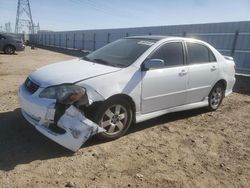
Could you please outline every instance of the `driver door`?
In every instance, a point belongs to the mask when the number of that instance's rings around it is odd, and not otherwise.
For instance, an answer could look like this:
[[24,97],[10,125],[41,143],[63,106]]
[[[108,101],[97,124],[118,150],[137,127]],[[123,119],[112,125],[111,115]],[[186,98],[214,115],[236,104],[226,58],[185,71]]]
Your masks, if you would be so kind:
[[142,72],[142,114],[148,113],[165,109],[182,105],[186,104],[187,97],[187,93],[188,69],[184,62],[184,51],[183,44],[180,40],[176,42],[169,42],[162,45],[147,59],[160,59],[164,61],[164,66],[161,68],[151,69]]

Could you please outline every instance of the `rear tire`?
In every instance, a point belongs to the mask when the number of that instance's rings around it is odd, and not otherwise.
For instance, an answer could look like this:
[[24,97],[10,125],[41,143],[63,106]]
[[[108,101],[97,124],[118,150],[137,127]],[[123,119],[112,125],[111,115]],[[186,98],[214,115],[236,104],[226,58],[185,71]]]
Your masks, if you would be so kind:
[[98,125],[106,130],[106,132],[99,133],[97,136],[100,139],[108,141],[116,139],[122,136],[126,133],[130,126],[132,122],[133,116],[131,105],[125,100],[120,98],[112,98],[114,99],[109,99],[103,103],[101,107],[99,108],[97,113],[96,116],[95,121]]
[[15,47],[11,46],[12,45],[8,45],[4,47],[4,53],[6,54],[10,54],[11,55],[15,53]]
[[208,97],[209,97],[208,100],[209,104],[208,108],[210,111],[214,111],[218,109],[222,102],[225,94],[225,88],[222,83],[217,83],[213,88],[210,93]]

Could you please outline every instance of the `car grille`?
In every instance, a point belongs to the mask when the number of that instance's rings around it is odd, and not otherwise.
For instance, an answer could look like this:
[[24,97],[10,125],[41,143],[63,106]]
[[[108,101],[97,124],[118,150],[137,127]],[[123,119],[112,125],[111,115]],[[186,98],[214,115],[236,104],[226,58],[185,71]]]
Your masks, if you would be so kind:
[[26,89],[32,94],[34,93],[38,90],[39,86],[39,85],[35,83],[28,78],[27,78],[24,84]]

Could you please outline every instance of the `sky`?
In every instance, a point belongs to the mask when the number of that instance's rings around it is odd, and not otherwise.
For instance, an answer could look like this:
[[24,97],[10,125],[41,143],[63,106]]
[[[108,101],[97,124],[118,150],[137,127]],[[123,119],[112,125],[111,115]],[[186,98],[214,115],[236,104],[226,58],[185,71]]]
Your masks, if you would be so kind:
[[[190,24],[222,22],[241,21],[250,21],[250,0],[30,0],[31,9],[34,23],[39,23],[42,30],[51,30],[55,31],[72,30],[98,29],[115,28],[168,25]],[[0,27],[5,25],[6,22],[11,22],[12,31],[14,31],[15,21],[16,18],[17,0],[0,0]]]

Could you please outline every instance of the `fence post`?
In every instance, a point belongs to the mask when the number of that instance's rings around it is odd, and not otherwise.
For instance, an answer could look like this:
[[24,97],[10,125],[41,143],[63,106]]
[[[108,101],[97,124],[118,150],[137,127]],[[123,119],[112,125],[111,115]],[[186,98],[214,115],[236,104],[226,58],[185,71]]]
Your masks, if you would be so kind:
[[49,34],[49,47],[51,44],[51,34]]
[[61,49],[61,32],[59,35],[59,46]]
[[74,32],[73,39],[73,49],[75,49],[75,34]]
[[82,49],[83,51],[85,47],[84,42],[85,44],[85,35],[86,34],[82,33]]
[[53,37],[55,38],[53,38],[54,42],[54,46],[56,46],[56,36],[55,33]]
[[68,36],[66,32],[66,49],[68,45],[67,46],[68,40]]
[[231,56],[233,57],[234,56],[236,47],[239,34],[239,32],[237,29],[234,36],[233,44],[232,45]]
[[85,34],[83,32],[82,34],[82,48],[84,51],[85,46],[84,45],[85,40],[84,42],[85,38]]
[[129,35],[128,31],[126,34],[126,37],[130,36]]
[[93,50],[95,50],[96,46],[96,33],[94,33],[93,36]]
[[108,33],[107,36],[107,44],[110,43],[110,33]]
[[151,31],[150,33],[149,31],[149,35],[152,35]]
[[183,31],[182,36],[184,37],[188,36],[187,35],[186,31]]
[[45,47],[47,44],[47,34],[45,34]]

